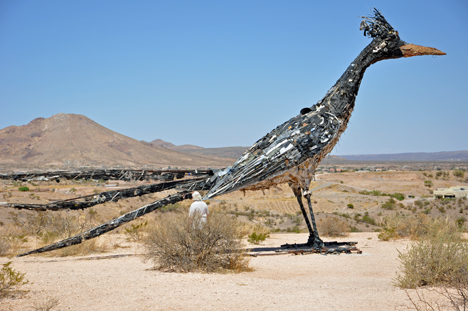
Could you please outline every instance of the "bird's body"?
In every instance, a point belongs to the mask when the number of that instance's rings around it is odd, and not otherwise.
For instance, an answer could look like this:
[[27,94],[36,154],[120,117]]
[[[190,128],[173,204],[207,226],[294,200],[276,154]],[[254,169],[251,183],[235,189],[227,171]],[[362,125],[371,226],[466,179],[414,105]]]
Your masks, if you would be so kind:
[[378,43],[373,41],[353,62],[338,81],[327,93],[324,98],[310,108],[301,109],[301,113],[279,126],[259,140],[251,147],[235,162],[233,166],[220,173],[222,177],[211,188],[205,198],[210,198],[225,193],[237,190],[256,190],[267,189],[277,184],[284,183],[297,183],[306,190],[320,161],[331,151],[338,141],[340,136],[347,127],[365,69],[374,61],[368,55]]

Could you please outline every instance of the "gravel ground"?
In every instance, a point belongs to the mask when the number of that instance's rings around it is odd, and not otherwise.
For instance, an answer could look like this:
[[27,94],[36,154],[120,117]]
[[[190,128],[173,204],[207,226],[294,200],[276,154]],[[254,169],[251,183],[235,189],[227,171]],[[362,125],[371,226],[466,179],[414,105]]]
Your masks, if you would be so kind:
[[[336,240],[356,241],[363,254],[321,255],[287,255],[252,257],[251,262],[254,272],[217,274],[197,273],[167,273],[153,270],[151,263],[144,263],[141,258],[132,254],[136,249],[118,249],[111,253],[93,255],[85,257],[53,257],[33,256],[11,259],[13,268],[25,273],[30,283],[22,287],[29,291],[21,298],[1,300],[0,310],[32,310],[48,298],[58,298],[60,304],[52,310],[380,310],[408,310],[411,305],[404,291],[392,286],[392,280],[398,269],[398,250],[404,250],[409,241],[382,242],[377,239],[377,233],[352,233],[348,238]],[[307,234],[273,234],[262,246],[278,246],[285,243],[303,242],[307,241]],[[117,254],[131,254],[115,258],[105,258]],[[0,264],[7,262],[9,258],[0,258]]]

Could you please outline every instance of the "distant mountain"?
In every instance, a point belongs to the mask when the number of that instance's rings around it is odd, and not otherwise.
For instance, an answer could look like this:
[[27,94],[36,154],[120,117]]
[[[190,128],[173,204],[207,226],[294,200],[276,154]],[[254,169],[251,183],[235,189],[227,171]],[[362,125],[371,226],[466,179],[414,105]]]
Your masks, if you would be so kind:
[[[199,146],[191,145],[183,145],[177,146],[169,142],[160,139],[156,139],[149,143],[149,144],[162,147],[173,150],[189,154],[196,154],[214,156],[222,158],[237,159],[241,157],[242,155],[249,147],[243,147],[239,146],[231,147],[209,148],[204,148]],[[340,164],[344,164],[349,161],[344,158],[336,156],[328,156],[323,159],[321,163],[327,165]]]
[[166,142],[160,139],[156,139],[148,143],[151,145],[161,147],[168,149],[173,149],[171,148],[176,147],[175,145],[169,142]]
[[205,148],[193,145],[183,145],[177,146],[169,142],[159,139],[156,139],[150,142],[150,144],[154,146],[157,146],[173,150],[177,151],[188,150],[199,149],[203,149]]
[[416,161],[418,162],[423,161],[468,161],[468,151],[463,151],[436,152],[430,153],[410,153],[388,154],[378,154],[356,155],[341,155],[338,157],[341,157],[351,161]]
[[232,164],[232,160],[210,156],[182,153],[145,143],[117,133],[102,126],[82,115],[61,113],[48,118],[38,118],[23,126],[10,126],[0,130],[0,165],[7,166],[42,166],[46,165],[67,166],[112,166],[121,165],[125,167],[133,167],[147,165],[155,167],[162,167],[173,166],[189,168],[206,167],[223,167]]
[[156,139],[150,142],[153,146],[157,146],[166,148],[172,150],[189,154],[197,154],[202,155],[219,157],[221,158],[238,159],[248,147],[231,147],[209,148],[204,148],[199,146],[191,145],[181,145],[177,146],[169,142],[160,139]]
[[345,164],[343,165],[349,164],[350,161],[342,157],[333,155],[329,155],[322,159],[323,160],[319,163],[322,165],[336,165]]

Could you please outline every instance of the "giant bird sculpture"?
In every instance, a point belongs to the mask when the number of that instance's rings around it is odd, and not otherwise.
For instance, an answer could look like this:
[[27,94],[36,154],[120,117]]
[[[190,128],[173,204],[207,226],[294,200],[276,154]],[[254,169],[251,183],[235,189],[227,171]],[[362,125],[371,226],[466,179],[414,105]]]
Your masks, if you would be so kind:
[[[385,19],[377,9],[373,18],[364,18],[360,27],[364,34],[374,39],[355,59],[336,83],[318,103],[309,108],[302,109],[299,115],[287,121],[260,139],[237,160],[233,166],[218,174],[218,178],[210,186],[209,193],[203,198],[207,199],[236,190],[253,190],[266,189],[281,183],[289,183],[298,202],[310,233],[307,244],[315,248],[320,248],[324,245],[319,237],[312,207],[309,189],[310,183],[314,178],[315,170],[322,159],[331,151],[338,141],[340,136],[346,128],[355,104],[355,100],[365,71],[370,65],[382,60],[421,55],[442,55],[446,54],[436,49],[409,44],[400,39],[399,35]],[[302,202],[302,195],[307,199],[310,215],[310,222]]]
[[[355,100],[365,71],[370,65],[382,60],[424,55],[446,55],[437,49],[409,44],[401,40],[398,33],[386,20],[378,10],[374,9],[374,17],[363,17],[360,27],[372,40],[350,65],[336,83],[318,103],[309,108],[302,109],[299,114],[282,124],[260,139],[241,156],[232,166],[217,172],[210,178],[190,184],[186,190],[208,190],[203,199],[208,199],[237,190],[262,190],[281,183],[288,183],[297,199],[310,234],[307,245],[313,248],[321,248],[323,243],[319,236],[313,211],[309,186],[314,177],[315,170],[320,162],[333,148],[346,128],[355,104]],[[79,235],[24,254],[47,251],[79,243],[84,240],[97,236],[164,205],[190,197],[189,192],[185,191],[148,205]],[[302,195],[306,198],[308,204],[310,220],[302,201]]]

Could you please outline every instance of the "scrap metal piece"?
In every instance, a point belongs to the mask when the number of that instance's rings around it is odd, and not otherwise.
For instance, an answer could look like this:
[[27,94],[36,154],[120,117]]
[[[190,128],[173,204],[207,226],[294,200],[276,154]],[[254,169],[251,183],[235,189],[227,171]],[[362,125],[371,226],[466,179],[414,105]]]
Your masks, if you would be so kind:
[[48,210],[52,211],[67,210],[80,210],[104,203],[113,201],[116,202],[122,199],[130,198],[177,188],[180,187],[190,186],[194,183],[205,180],[207,178],[194,178],[196,179],[183,180],[159,183],[148,185],[144,185],[136,187],[103,192],[96,194],[88,195],[60,201],[53,202],[45,204],[10,203],[3,203],[2,207],[9,207],[19,209],[26,209],[40,211],[44,211]]
[[340,242],[332,241],[330,242],[325,242],[322,248],[318,248],[312,247],[306,243],[304,244],[285,244],[278,247],[258,247],[246,249],[246,255],[255,257],[260,256],[269,256],[290,254],[297,255],[319,254],[324,255],[328,255],[353,254],[351,253],[360,254],[363,252],[356,247],[357,242],[345,241],[347,242]]
[[121,216],[89,230],[67,239],[51,244],[47,246],[24,253],[17,256],[20,257],[36,253],[40,253],[54,250],[82,243],[82,242],[99,236],[107,232],[111,231],[124,224],[151,212],[161,207],[191,198],[191,193],[187,191],[185,192],[180,192],[149,204]]
[[123,169],[86,169],[79,171],[67,171],[63,170],[59,171],[51,171],[45,172],[41,171],[21,172],[6,174],[0,174],[0,179],[9,180],[19,180],[23,181],[38,180],[55,180],[59,183],[60,179],[73,180],[80,179],[93,180],[101,180],[105,181],[112,180],[122,180],[126,181],[145,180],[170,180],[174,179],[174,175],[178,179],[182,178],[186,175],[194,176],[213,175],[213,170],[210,169],[204,170],[197,169],[193,170],[177,170],[173,169],[161,170],[145,170]]

